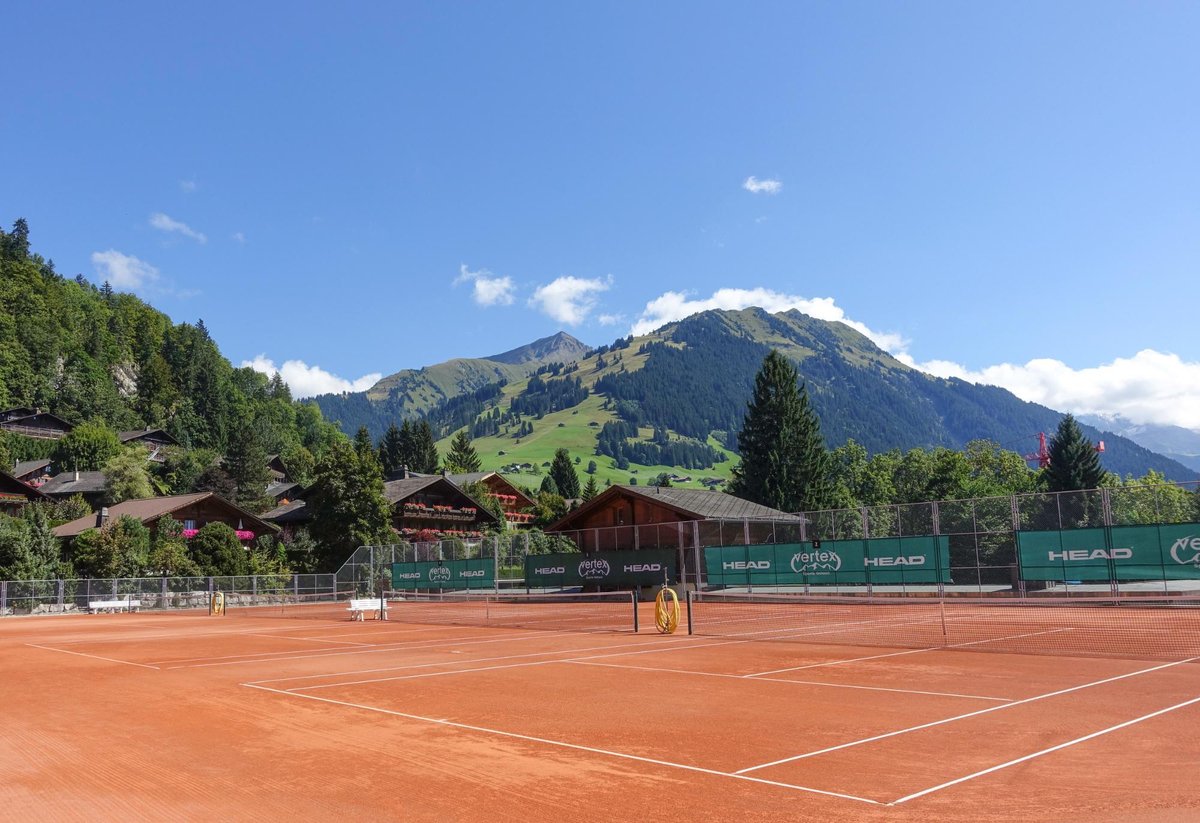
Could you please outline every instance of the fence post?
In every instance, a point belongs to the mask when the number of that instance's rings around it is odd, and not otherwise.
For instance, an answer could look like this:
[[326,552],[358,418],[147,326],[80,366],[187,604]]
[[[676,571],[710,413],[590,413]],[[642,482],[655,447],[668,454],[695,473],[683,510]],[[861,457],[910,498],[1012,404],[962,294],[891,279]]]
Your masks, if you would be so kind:
[[299,575],[293,575],[293,593],[298,599],[299,591]]
[[64,582],[61,578],[56,581],[57,605],[61,608],[64,604]]
[[700,592],[701,588],[701,557],[700,546],[699,525],[698,521],[692,521],[694,561],[694,574],[695,578],[694,582],[695,590]]
[[258,575],[251,575],[252,585],[252,595],[257,596],[258,591],[257,586],[257,579]]
[[7,610],[7,581],[0,581],[0,616],[6,614]]

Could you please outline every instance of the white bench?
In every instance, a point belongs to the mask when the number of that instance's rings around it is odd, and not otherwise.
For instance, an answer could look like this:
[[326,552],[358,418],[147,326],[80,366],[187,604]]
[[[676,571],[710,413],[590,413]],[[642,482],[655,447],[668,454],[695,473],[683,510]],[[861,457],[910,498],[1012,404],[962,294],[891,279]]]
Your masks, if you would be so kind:
[[88,607],[90,613],[129,611],[138,611],[141,605],[140,600],[124,599],[126,600],[97,600],[89,601]]
[[382,610],[380,598],[371,598],[367,599],[351,599],[347,610],[351,613],[351,619],[361,621],[365,620],[365,612],[372,612],[378,613]]

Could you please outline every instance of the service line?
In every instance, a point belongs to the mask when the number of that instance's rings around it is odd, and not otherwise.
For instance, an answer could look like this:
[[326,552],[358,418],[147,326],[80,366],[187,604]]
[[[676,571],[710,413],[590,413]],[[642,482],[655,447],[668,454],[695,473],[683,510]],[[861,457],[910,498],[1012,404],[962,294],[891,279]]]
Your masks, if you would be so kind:
[[736,774],[743,774],[771,767],[857,746],[994,712],[1016,707],[1085,689],[1110,683],[1194,662],[1200,660],[1200,656],[1159,665],[1043,694],[1017,700],[1002,705],[990,707],[959,715],[853,741],[737,770]]
[[706,768],[545,738],[451,721],[447,719],[431,718],[370,705],[347,702],[293,691],[285,691],[248,683],[242,685],[272,693],[315,701],[473,732],[503,737],[610,757],[738,780],[744,780],[771,786],[878,806],[886,805],[879,801],[857,796]]

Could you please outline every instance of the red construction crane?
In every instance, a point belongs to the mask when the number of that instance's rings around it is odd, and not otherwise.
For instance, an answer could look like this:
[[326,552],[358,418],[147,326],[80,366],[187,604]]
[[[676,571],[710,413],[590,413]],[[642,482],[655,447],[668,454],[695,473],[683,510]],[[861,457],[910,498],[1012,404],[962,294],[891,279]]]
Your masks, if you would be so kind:
[[[1051,462],[1047,442],[1047,438],[1045,432],[1039,432],[1037,436],[1038,437],[1039,445],[1037,452],[1024,455],[1025,461],[1037,461],[1040,468],[1045,468],[1049,466]],[[1105,450],[1104,440],[1100,440],[1094,447],[1098,453],[1103,453]]]

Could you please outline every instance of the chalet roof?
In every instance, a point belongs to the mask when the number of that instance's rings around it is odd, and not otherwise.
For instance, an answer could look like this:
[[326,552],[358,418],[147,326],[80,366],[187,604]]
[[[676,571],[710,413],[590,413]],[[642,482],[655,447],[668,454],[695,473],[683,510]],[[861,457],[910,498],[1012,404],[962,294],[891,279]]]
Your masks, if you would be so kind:
[[[255,531],[274,531],[278,528],[210,491],[189,494],[130,500],[107,507],[110,521],[125,516],[133,517],[145,524],[210,498],[220,508],[225,508]],[[74,537],[96,525],[96,514],[90,514],[53,529],[54,536],[61,538]]]
[[307,508],[307,503],[303,500],[294,500],[261,515],[262,519],[278,525],[306,522],[311,519],[311,513]]
[[546,529],[548,531],[570,531],[573,524],[592,512],[603,507],[618,497],[629,497],[640,498],[672,510],[686,520],[707,520],[711,519],[801,521],[802,517],[774,509],[721,492],[708,490],[615,485],[579,508],[569,513]]
[[480,472],[438,475],[428,475],[409,472],[409,477],[425,478],[443,476],[461,488],[471,484],[483,482],[490,478],[497,478],[521,497],[527,500],[530,505],[536,503],[518,487],[500,473],[495,471],[482,471]]
[[9,495],[21,495],[32,501],[45,500],[46,496],[43,492],[26,484],[7,472],[0,472],[0,494]]
[[49,459],[42,459],[40,460],[32,460],[17,462],[13,470],[12,475],[19,479],[24,476],[41,470],[49,466],[53,462]]
[[286,496],[293,492],[300,494],[303,490],[299,483],[291,482],[279,482],[268,485],[266,491],[266,495],[277,500]]
[[476,508],[480,517],[492,522],[499,522],[499,518],[447,477],[440,475],[420,477],[410,477],[406,479],[389,481],[384,483],[384,496],[394,507],[420,492],[438,485],[448,486],[450,493],[458,495],[472,503]]
[[147,428],[145,429],[127,431],[119,433],[119,438],[122,443],[132,442],[155,435],[160,439],[175,445],[179,445],[177,440],[166,431],[160,428]]
[[70,431],[74,428],[72,424],[62,418],[48,412],[28,409],[12,409],[0,413],[0,426],[23,426],[37,429],[37,423],[39,419],[46,422],[59,424],[65,431]]
[[68,496],[76,494],[94,494],[103,492],[105,488],[106,478],[103,472],[97,471],[82,471],[77,473],[72,471],[58,473],[41,486],[41,491],[45,494],[53,496]]

